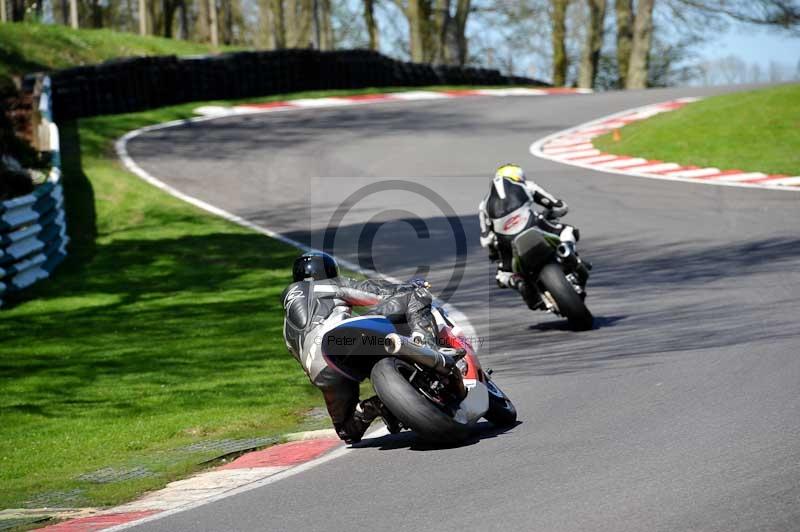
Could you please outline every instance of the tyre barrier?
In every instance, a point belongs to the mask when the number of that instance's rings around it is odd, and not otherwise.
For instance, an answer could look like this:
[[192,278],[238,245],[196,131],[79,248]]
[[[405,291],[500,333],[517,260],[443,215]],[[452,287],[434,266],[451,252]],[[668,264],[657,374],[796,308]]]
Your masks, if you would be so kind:
[[44,76],[41,80],[41,94],[39,98],[38,111],[41,117],[39,128],[40,145],[46,145],[50,153],[51,167],[47,180],[28,195],[0,202],[0,307],[7,295],[21,290],[49,276],[66,256],[66,247],[69,241],[66,230],[63,189],[61,182],[59,138],[58,129],[53,121],[51,99],[52,84],[50,78]]
[[511,84],[548,85],[543,82],[527,78],[502,76],[498,70],[436,66],[398,61],[369,50],[320,51],[309,49],[289,49],[291,50],[234,52],[211,56],[157,56],[122,58],[95,65],[82,66],[53,72],[53,100],[57,121],[106,114],[124,113],[194,101],[247,98],[307,90],[354,89],[369,87],[441,85],[507,85]]

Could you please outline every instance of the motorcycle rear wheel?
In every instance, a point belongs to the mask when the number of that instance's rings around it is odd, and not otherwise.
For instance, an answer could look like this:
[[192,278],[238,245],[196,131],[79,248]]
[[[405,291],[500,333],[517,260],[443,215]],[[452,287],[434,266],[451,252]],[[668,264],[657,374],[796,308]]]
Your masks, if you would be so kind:
[[412,429],[422,438],[429,441],[447,443],[456,443],[464,440],[469,434],[469,427],[455,420],[427,398],[409,382],[408,377],[415,371],[411,365],[392,357],[388,357],[379,361],[371,370],[371,382],[378,396],[386,407],[406,426]]
[[561,265],[553,261],[543,267],[538,280],[550,294],[557,304],[559,313],[567,319],[570,326],[576,330],[590,330],[593,325],[593,317],[583,300],[566,278]]

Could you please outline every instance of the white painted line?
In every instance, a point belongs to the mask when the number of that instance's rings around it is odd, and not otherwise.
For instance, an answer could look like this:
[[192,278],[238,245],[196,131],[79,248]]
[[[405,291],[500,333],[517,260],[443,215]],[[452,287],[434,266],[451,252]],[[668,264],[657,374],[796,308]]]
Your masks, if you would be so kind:
[[711,180],[732,182],[745,181],[754,179],[758,179],[762,178],[767,177],[767,174],[755,172],[756,173],[750,173],[730,174],[714,178],[715,177],[710,178]]
[[602,169],[609,168],[622,168],[635,166],[639,166],[643,164],[649,162],[645,159],[641,158],[635,158],[631,159],[624,159],[602,163],[598,164],[597,166]]
[[613,121],[602,122],[601,125],[606,128],[608,129],[612,129],[624,127],[628,123],[626,122],[617,120],[613,120]]
[[586,144],[588,139],[580,138],[569,138],[564,140],[551,142],[542,148],[545,150],[552,148],[558,148],[574,146],[584,144]]
[[664,163],[660,164],[656,164],[644,165],[631,168],[628,168],[628,170],[646,172],[646,173],[663,172],[669,170],[673,170],[681,168],[680,164],[672,163]]
[[687,170],[672,172],[668,172],[667,175],[672,177],[695,178],[702,178],[721,173],[721,170],[717,168],[701,168],[699,169]]
[[594,138],[610,132],[611,130],[603,126],[604,127],[594,127],[578,130],[578,134],[579,133],[590,138]]
[[765,184],[772,185],[787,186],[800,185],[800,176],[794,176],[796,177],[781,178],[765,182]]
[[452,98],[452,96],[444,93],[431,91],[410,91],[406,92],[391,93],[389,99],[404,100],[422,100],[445,99]]
[[565,146],[572,145],[576,143],[585,143],[595,137],[591,135],[570,135],[558,140],[555,140],[547,144],[548,147]]
[[354,101],[342,98],[330,97],[325,98],[308,98],[294,99],[287,102],[294,106],[302,108],[314,108],[333,107],[355,105]]
[[206,116],[225,115],[233,113],[233,108],[229,107],[221,106],[201,106],[194,109],[194,113],[202,116]]
[[554,155],[558,154],[567,153],[573,151],[579,151],[589,149],[594,149],[592,143],[583,143],[567,147],[545,148],[545,152],[550,155]]
[[480,89],[475,91],[477,94],[502,97],[509,96],[544,96],[548,95],[547,91],[539,89],[521,88],[510,88],[508,89]]
[[593,165],[602,162],[610,161],[619,159],[619,156],[609,154],[606,154],[579,160],[582,165]]
[[573,158],[586,157],[594,155],[599,155],[601,154],[600,150],[594,149],[586,149],[588,150],[583,150],[560,155],[553,158],[560,159],[569,159]]

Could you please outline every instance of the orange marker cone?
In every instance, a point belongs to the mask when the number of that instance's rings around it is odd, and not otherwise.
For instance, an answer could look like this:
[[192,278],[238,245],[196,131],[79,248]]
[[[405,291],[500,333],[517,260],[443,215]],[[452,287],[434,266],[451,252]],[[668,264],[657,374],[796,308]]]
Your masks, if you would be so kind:
[[619,128],[615,128],[613,131],[612,137],[614,142],[619,142],[621,139],[620,129]]

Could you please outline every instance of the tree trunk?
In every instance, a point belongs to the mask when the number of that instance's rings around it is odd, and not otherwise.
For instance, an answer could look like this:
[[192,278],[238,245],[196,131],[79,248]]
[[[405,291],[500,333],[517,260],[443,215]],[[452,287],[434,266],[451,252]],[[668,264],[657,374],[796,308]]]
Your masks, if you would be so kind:
[[578,86],[582,88],[593,88],[597,74],[597,69],[604,36],[604,27],[606,7],[606,0],[587,0],[590,15],[586,35],[586,41],[582,52]]
[[564,86],[566,82],[568,63],[565,41],[566,33],[566,16],[569,0],[551,0],[552,14],[551,13],[552,29],[553,72],[552,79],[553,85],[558,86]]
[[363,0],[364,10],[364,18],[366,25],[369,38],[369,50],[379,51],[379,31],[374,12],[375,0]]
[[627,78],[633,39],[633,0],[615,0],[615,8],[617,32],[616,38],[617,50],[618,88],[624,88],[627,83]]
[[261,0],[260,6],[261,20],[266,39],[265,39],[267,48],[273,50],[282,49],[286,47],[286,34],[284,24],[284,11],[283,0]]
[[70,0],[70,21],[72,29],[79,29],[79,17],[77,0]]
[[25,4],[24,0],[11,0],[11,20],[14,22],[20,22],[24,20],[25,10]]
[[284,15],[287,46],[291,48],[307,48],[312,41],[313,17],[313,0],[288,0]]
[[186,0],[178,0],[177,4],[177,8],[179,11],[179,33],[178,38],[184,40],[188,40],[189,36],[189,29],[188,10],[186,4]]
[[318,30],[319,35],[318,46],[320,50],[334,50],[334,39],[332,27],[332,11],[331,0],[318,0],[318,13],[317,20],[319,25]]
[[431,62],[433,58],[431,42],[431,26],[430,22],[431,10],[430,0],[409,0],[406,10],[406,15],[409,23],[410,37],[409,41],[412,61],[422,63]]
[[174,0],[162,0],[163,22],[163,36],[167,38],[173,38],[173,29],[175,13],[178,6],[178,2]]
[[98,29],[103,27],[103,18],[102,7],[99,0],[92,0],[91,7],[91,15],[92,27]]
[[[219,46],[219,32],[217,11],[216,0],[207,0],[208,3],[207,9],[210,40],[211,44],[215,48]],[[201,2],[205,2],[206,0],[201,0]]]
[[433,38],[432,41],[433,46],[432,57],[434,64],[449,64],[451,55],[448,46],[448,42],[451,31],[450,0],[435,0],[434,8],[432,13],[430,30]]
[[36,20],[37,22],[41,22],[42,18],[43,4],[43,0],[36,0],[34,4],[34,9]]
[[457,5],[454,23],[457,52],[457,64],[462,67],[466,64],[468,53],[468,42],[466,36],[466,27],[469,13],[471,6],[471,0],[458,0]]
[[626,83],[626,89],[637,89],[646,88],[647,84],[649,57],[652,41],[654,0],[639,0],[634,23],[633,39]]
[[139,0],[139,14],[138,12],[139,20],[139,31],[140,35],[147,35],[147,12],[145,0]]

